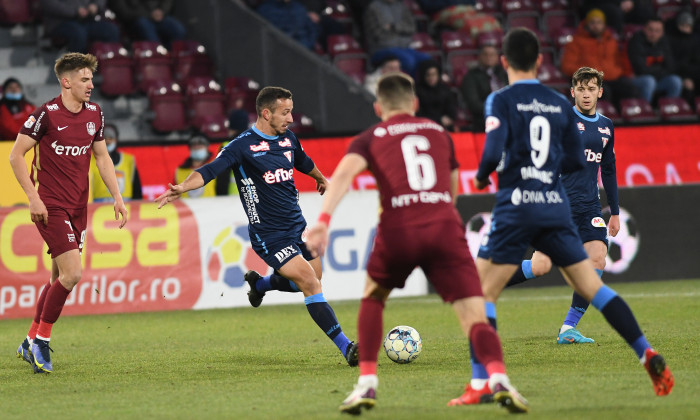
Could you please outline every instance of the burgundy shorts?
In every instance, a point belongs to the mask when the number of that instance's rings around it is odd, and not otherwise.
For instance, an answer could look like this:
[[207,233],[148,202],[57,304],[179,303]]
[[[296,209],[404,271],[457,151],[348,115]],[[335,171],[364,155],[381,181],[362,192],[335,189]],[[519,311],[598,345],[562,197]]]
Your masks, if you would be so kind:
[[87,221],[87,207],[79,209],[66,209],[53,207],[47,208],[48,214],[48,224],[46,225],[42,222],[35,223],[42,237],[48,246],[48,253],[54,258],[70,250],[77,249],[82,252],[83,244],[85,240]]
[[460,221],[454,220],[420,226],[400,228],[378,228],[373,249],[368,262],[367,271],[371,278],[386,289],[403,288],[407,277],[415,267],[421,267],[426,276],[444,302],[452,302],[459,299],[475,296],[483,296],[480,281],[466,241],[464,228]]

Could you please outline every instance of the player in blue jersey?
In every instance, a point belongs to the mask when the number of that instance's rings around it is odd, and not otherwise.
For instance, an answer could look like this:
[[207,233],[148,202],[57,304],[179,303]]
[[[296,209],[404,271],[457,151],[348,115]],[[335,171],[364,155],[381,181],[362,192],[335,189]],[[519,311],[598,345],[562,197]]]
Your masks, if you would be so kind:
[[264,277],[253,271],[246,273],[245,278],[251,288],[248,294],[251,305],[255,307],[260,305],[266,291],[275,290],[290,292],[303,292],[307,309],[311,317],[340,350],[350,366],[356,366],[358,362],[357,344],[350,341],[344,334],[332,309],[324,297],[320,281],[322,273],[320,258],[312,256],[305,246],[306,223],[298,203],[298,193],[294,181],[294,169],[310,176],[316,180],[317,191],[323,195],[328,184],[327,180],[304,151],[298,139],[287,127],[293,122],[291,111],[293,107],[292,94],[289,90],[278,87],[265,87],[259,94],[256,100],[257,120],[254,126],[242,133],[223,148],[214,161],[197,169],[180,184],[170,185],[168,190],[156,199],[160,207],[180,197],[183,192],[202,187],[224,171],[233,170],[241,202],[249,220],[249,232],[251,244],[256,253],[275,271],[272,275]]
[[[608,246],[607,233],[615,237],[620,229],[614,146],[614,128],[610,119],[596,112],[597,102],[602,95],[603,73],[590,67],[582,67],[576,71],[572,78],[571,94],[575,102],[574,110],[576,125],[582,138],[586,162],[582,170],[561,175],[569,200],[573,219],[586,251],[598,275],[602,277]],[[557,338],[558,344],[593,343],[594,340],[583,336],[577,329],[578,323],[590,304],[574,291],[571,305]],[[531,260],[523,260],[521,267],[511,279],[506,288],[548,273],[552,266],[551,259],[542,252],[535,251]],[[602,216],[598,184],[598,175],[599,169],[611,215],[607,228]]]
[[[597,276],[572,221],[568,198],[559,175],[582,169],[585,163],[582,144],[573,110],[565,97],[542,85],[535,78],[542,59],[536,34],[524,28],[516,28],[506,33],[501,61],[508,74],[510,85],[490,95],[485,103],[486,127],[486,141],[474,184],[480,190],[490,184],[489,175],[495,170],[498,174],[498,190],[489,234],[480,247],[476,263],[487,304],[487,315],[495,328],[496,324],[495,303],[502,290],[516,271],[526,250],[530,245],[549,256],[575,291],[601,312],[608,322],[633,349],[650,376],[657,395],[668,395],[675,381],[663,357],[653,350],[638,325],[633,313],[623,299]],[[479,403],[480,397],[473,398],[483,387],[478,370],[482,368],[473,354],[473,369],[476,373],[463,397],[463,404]]]

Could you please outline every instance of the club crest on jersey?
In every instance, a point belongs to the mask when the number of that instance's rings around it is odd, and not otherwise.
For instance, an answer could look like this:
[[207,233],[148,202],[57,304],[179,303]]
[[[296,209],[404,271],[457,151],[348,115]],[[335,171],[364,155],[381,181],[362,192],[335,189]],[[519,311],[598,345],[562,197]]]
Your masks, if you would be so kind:
[[291,164],[292,160],[292,155],[291,151],[285,151],[284,154],[286,158],[287,156],[287,158]]
[[36,121],[36,118],[32,115],[31,114],[25,123],[24,122],[24,127],[28,129],[32,127]]
[[486,118],[485,125],[485,133],[489,133],[491,131],[495,130],[500,127],[500,121],[497,117],[493,116],[489,116]]
[[577,126],[580,132],[581,131],[585,131],[585,125],[581,122],[579,122],[578,121]]
[[87,131],[90,136],[93,136],[96,132],[96,128],[94,123],[92,122],[88,122],[86,125]]
[[611,134],[610,128],[606,126],[605,128],[598,127],[598,131],[602,134],[606,134],[606,135],[610,136]]
[[606,225],[602,217],[594,217],[591,221],[592,226],[597,227],[606,227]]
[[281,147],[292,147],[292,146],[291,142],[289,138],[285,138],[285,140],[283,141],[279,141],[278,144]]
[[256,152],[265,151],[269,151],[270,149],[269,145],[266,141],[262,141],[257,145],[250,145],[251,152],[252,151]]
[[607,143],[608,143],[609,139],[608,137],[601,137],[603,145],[603,147],[606,147]]

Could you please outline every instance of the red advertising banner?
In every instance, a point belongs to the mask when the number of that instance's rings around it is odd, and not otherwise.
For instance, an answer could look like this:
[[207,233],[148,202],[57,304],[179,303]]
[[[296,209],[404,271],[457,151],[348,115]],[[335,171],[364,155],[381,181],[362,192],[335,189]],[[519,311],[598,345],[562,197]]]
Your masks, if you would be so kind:
[[[180,201],[158,210],[155,203],[128,203],[129,219],[124,229],[119,229],[111,204],[90,204],[86,244],[82,254],[83,270],[82,279],[69,296],[64,309],[65,314],[90,314],[191,309],[199,297],[202,289],[199,235],[196,222],[190,209]],[[45,244],[32,222],[27,207],[0,208],[0,319],[26,317],[31,317],[40,291],[50,277],[51,260]]]
[[[619,186],[656,185],[669,185],[693,183],[700,183],[700,125],[622,127],[615,130],[615,145]],[[185,160],[188,154],[187,146],[169,146],[123,147],[122,150],[135,154],[146,199],[156,197],[174,178],[175,168]],[[483,147],[484,133],[452,133],[456,153],[460,166],[460,193],[469,194],[476,192],[471,185],[471,179],[476,171]],[[351,137],[301,140],[305,150],[324,174],[330,176],[347,149]],[[369,173],[363,173],[354,180],[353,189],[374,189],[374,180]],[[315,183],[310,177],[296,176],[295,180],[299,191],[315,191]],[[212,153],[218,152],[218,145],[211,145]],[[486,192],[494,192],[496,186],[492,185]]]

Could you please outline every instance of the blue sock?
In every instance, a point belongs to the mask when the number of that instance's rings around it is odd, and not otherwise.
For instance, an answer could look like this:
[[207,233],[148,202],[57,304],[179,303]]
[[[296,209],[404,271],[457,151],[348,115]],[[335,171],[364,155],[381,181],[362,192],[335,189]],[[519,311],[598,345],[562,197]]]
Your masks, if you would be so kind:
[[268,276],[262,277],[257,281],[256,285],[256,289],[260,292],[266,292],[272,290],[277,290],[287,292],[298,292],[301,290],[292,281],[280,275],[276,271],[274,273]]
[[624,300],[618,296],[616,292],[604,284],[594,297],[591,304],[601,312],[608,322],[634,350],[639,358],[642,358],[646,349],[651,347],[642,332],[631,310]]
[[[580,320],[585,313],[590,303],[584,298],[575,292],[574,292],[572,297],[572,301],[571,306],[568,312],[563,324],[576,328]],[[603,270],[595,269],[595,270],[599,277],[602,277]]]
[[[484,367],[476,358],[471,342],[469,343],[470,357],[470,362],[472,369],[472,379],[488,379],[489,376]],[[486,302],[485,306],[487,318],[490,325],[495,329],[497,329],[496,314],[495,304],[491,302]]]
[[336,345],[341,351],[344,356],[350,341],[344,334],[341,328],[334,312],[323,296],[323,292],[306,297],[304,300],[307,310],[312,318],[316,323]]
[[531,268],[532,264],[531,260],[523,260],[521,265],[521,269],[517,270],[516,272],[505,286],[506,288],[515,285],[522,283],[528,280],[537,277],[533,273]]

